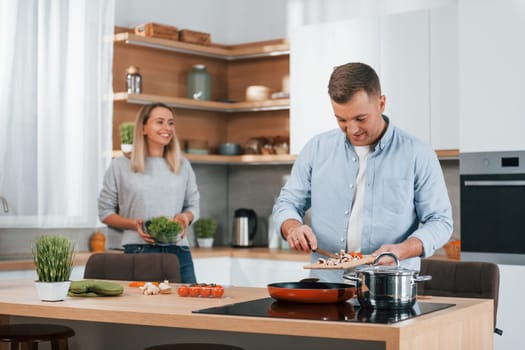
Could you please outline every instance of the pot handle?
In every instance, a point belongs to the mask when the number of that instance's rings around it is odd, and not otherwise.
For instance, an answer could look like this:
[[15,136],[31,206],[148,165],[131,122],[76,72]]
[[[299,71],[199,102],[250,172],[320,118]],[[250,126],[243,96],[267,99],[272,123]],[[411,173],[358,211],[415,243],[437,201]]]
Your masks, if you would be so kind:
[[413,279],[413,282],[419,282],[428,281],[432,279],[432,276],[430,275],[421,275],[423,276],[419,276]]
[[343,275],[343,279],[351,280],[352,281],[356,282],[356,287],[360,287],[359,286],[361,282],[361,279],[359,277],[351,275]]
[[384,253],[380,253],[374,260],[373,265],[377,265],[377,264],[381,258],[385,256],[389,256],[394,259],[395,262],[398,267],[400,266],[399,260],[397,256],[394,253],[390,252],[382,252]]

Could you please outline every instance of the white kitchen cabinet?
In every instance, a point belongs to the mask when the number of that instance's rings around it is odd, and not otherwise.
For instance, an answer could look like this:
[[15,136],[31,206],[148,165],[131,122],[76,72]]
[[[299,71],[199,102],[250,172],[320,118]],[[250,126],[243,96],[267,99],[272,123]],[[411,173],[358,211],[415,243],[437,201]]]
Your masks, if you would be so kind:
[[[29,270],[12,270],[0,271],[0,280],[21,279],[25,279],[27,278],[35,280],[37,279],[36,269],[31,269]],[[79,266],[74,266],[72,270],[70,279],[74,281],[77,280],[82,280],[84,275],[85,265]]]
[[231,274],[232,258],[228,256],[223,257],[203,258],[194,259],[194,267],[197,280],[200,283],[214,283],[224,285],[231,285]]
[[461,68],[459,76],[460,109],[460,152],[508,151],[525,149],[525,119],[523,115],[523,86],[525,79],[525,46],[522,41],[525,30],[525,3],[521,0],[494,1],[460,0],[459,5],[459,64]]
[[494,340],[494,347],[496,350],[517,349],[525,349],[525,339],[523,336],[523,326],[525,323],[525,305],[522,301],[523,297],[523,291],[525,287],[525,283],[522,277],[525,273],[525,266],[502,265],[498,265],[500,272],[500,283],[497,322],[497,327],[504,331],[502,336],[495,335]]
[[308,277],[309,271],[303,268],[306,263],[302,261],[293,261],[266,259],[239,258],[235,257],[226,256],[224,257],[202,258],[194,259],[195,272],[199,283],[216,283],[224,285],[252,287],[266,287],[268,283],[291,281],[298,281],[303,278]]
[[373,19],[362,19],[306,26],[296,29],[291,36],[290,75],[290,88],[291,92],[290,107],[290,145],[292,154],[297,154],[311,137],[317,134],[337,127],[327,89],[329,77],[334,67],[352,61],[358,61],[365,62],[375,67],[379,66],[380,45],[379,32],[379,18]]
[[381,46],[380,65],[378,71],[382,85],[382,91],[386,98],[385,114],[390,117],[393,124],[429,143],[430,141],[430,97],[429,90],[430,80],[429,37],[429,14],[428,10],[422,10],[384,16],[381,21]]
[[397,126],[432,144],[436,150],[457,149],[459,145],[458,96],[458,77],[457,1],[448,1],[445,6],[353,20],[307,26],[298,29],[291,35],[291,83],[290,140],[292,153],[297,153],[311,137],[323,131],[337,127],[326,90],[330,74],[334,66],[353,61],[365,62],[375,68],[382,82],[382,89],[387,98],[385,112]]
[[231,265],[231,283],[233,286],[266,287],[268,283],[283,282],[289,282],[298,281],[308,276],[310,271],[304,269],[305,262],[264,259],[233,258]]
[[459,84],[458,25],[458,9],[457,2],[455,1],[447,5],[430,10],[430,142],[435,149],[442,150],[459,149]]

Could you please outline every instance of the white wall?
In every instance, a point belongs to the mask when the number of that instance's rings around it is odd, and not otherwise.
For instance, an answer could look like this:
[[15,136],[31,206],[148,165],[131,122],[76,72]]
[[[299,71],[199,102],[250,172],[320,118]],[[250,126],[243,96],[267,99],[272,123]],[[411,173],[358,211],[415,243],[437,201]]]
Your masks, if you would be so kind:
[[115,17],[115,26],[132,27],[143,23],[152,22],[175,26],[180,29],[187,29],[210,33],[213,43],[230,44],[268,40],[286,37],[286,0],[267,0],[263,1],[253,0],[150,0],[146,1],[140,0],[116,0]]

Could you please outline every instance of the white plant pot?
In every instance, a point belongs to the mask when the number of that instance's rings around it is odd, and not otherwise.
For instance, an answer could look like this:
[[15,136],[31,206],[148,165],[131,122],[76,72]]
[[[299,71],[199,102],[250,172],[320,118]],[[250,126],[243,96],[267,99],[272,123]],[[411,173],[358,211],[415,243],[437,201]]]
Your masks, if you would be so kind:
[[60,301],[65,299],[67,295],[71,282],[72,281],[56,282],[42,282],[36,281],[35,284],[38,296],[42,301]]
[[212,247],[213,246],[214,238],[197,238],[197,240],[199,247],[208,248]]
[[131,144],[121,144],[121,151],[124,153],[131,153],[133,149],[133,145]]

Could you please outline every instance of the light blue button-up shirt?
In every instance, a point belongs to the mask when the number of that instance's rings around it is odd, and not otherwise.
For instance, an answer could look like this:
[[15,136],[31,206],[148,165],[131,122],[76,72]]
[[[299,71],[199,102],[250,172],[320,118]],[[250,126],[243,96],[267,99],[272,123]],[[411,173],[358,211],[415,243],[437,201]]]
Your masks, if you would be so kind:
[[[416,237],[422,241],[424,250],[423,257],[430,256],[447,242],[452,232],[452,210],[440,164],[434,151],[430,146],[396,127],[383,115],[388,125],[385,132],[368,156],[365,180],[364,214],[361,239],[361,253],[370,254],[384,244],[401,242],[410,237]],[[319,247],[329,251],[338,252],[347,246],[347,227],[352,208],[359,161],[354,148],[339,128],[315,136],[306,144],[295,162],[290,176],[273,209],[273,215],[278,233],[283,222],[288,219],[295,219],[301,222],[306,211],[311,208],[311,227],[317,238]],[[323,280],[340,282],[343,271],[331,270],[312,270],[311,275],[319,277]],[[401,265],[414,270],[420,270],[420,257],[403,260]],[[312,252],[310,261],[315,262],[319,256]]]

